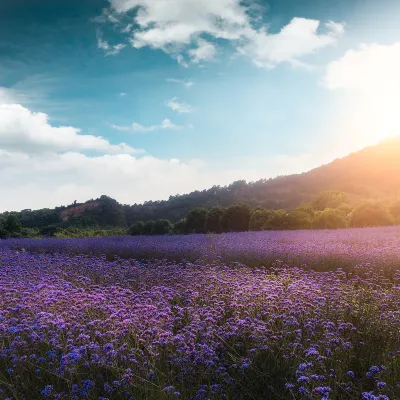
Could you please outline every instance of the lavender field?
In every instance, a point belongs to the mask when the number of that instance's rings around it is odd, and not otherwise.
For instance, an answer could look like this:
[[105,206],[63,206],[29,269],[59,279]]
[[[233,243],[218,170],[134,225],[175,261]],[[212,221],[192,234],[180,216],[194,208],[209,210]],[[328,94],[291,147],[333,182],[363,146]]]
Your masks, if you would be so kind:
[[121,258],[143,260],[153,259],[175,261],[218,261],[226,264],[239,262],[251,266],[265,266],[273,264],[278,260],[286,263],[290,266],[305,266],[323,270],[351,267],[359,263],[369,263],[385,268],[386,273],[389,269],[397,269],[400,265],[400,226],[393,227],[333,230],[273,231],[230,233],[215,235],[211,234],[158,236],[126,236],[67,239],[12,239],[0,241],[0,248],[10,248],[20,251],[28,251],[39,253],[103,256],[110,260]]
[[200,399],[400,399],[400,227],[328,231],[264,232],[217,235],[166,236],[162,237],[18,240],[0,241],[0,399]]

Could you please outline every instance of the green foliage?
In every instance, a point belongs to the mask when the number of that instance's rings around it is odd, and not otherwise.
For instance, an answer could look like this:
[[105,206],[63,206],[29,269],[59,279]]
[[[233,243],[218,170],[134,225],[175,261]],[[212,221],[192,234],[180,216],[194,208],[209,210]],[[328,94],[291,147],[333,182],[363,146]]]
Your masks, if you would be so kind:
[[296,211],[300,211],[305,213],[312,217],[314,216],[314,210],[311,204],[303,204],[301,205],[294,210]]
[[254,231],[258,231],[263,230],[272,214],[273,214],[273,211],[264,209],[255,209],[251,214],[249,224],[249,230]]
[[264,230],[274,230],[285,229],[287,212],[284,210],[275,210],[277,211],[272,211],[268,219],[263,227]]
[[336,208],[340,206],[340,205],[349,201],[349,194],[339,191],[325,191],[321,193],[313,200],[312,205],[313,209],[317,211],[321,211],[327,208]]
[[153,222],[151,233],[153,235],[163,235],[171,233],[172,227],[172,225],[168,220],[164,219],[160,219]]
[[347,224],[346,219],[344,215],[341,211],[328,208],[322,211],[317,211],[312,222],[312,227],[315,229],[336,229],[345,228]]
[[39,234],[42,236],[49,237],[55,237],[56,235],[60,230],[57,226],[53,225],[49,225],[44,227],[39,230]]
[[249,228],[250,215],[251,213],[250,208],[246,205],[240,204],[229,207],[225,209],[221,218],[221,225],[224,232],[232,232],[237,231],[235,232],[247,231]]
[[64,238],[73,238],[94,237],[113,236],[117,236],[126,235],[127,231],[122,228],[118,228],[106,230],[98,229],[90,230],[92,229],[81,229],[73,227],[69,227],[63,230],[59,230],[55,233],[55,237]]
[[349,226],[354,227],[365,227],[384,226],[393,225],[393,219],[386,208],[381,204],[377,202],[371,202],[366,202],[358,206],[354,209],[350,215]]
[[57,225],[61,224],[61,220],[59,210],[55,209],[49,209],[35,210],[33,211],[29,209],[27,210],[23,210],[18,214],[20,222],[23,227],[30,228],[41,228],[52,225]]
[[142,221],[138,221],[129,227],[128,232],[129,235],[134,236],[142,235],[143,234],[144,224]]
[[125,218],[124,211],[122,205],[115,200],[107,196],[102,195],[98,200],[100,206],[89,209],[85,212],[85,217],[90,221],[86,223],[86,225],[91,224],[106,227],[116,227],[125,225]]
[[143,224],[143,228],[142,233],[144,235],[151,235],[153,228],[153,221],[148,221]]
[[18,232],[20,232],[21,228],[21,226],[19,220],[17,216],[13,214],[9,215],[8,215],[4,222],[3,227],[6,230],[11,233]]
[[207,210],[203,208],[197,208],[192,210],[187,214],[186,219],[186,232],[189,233],[205,233],[205,227],[207,212]]
[[23,237],[24,236],[24,232],[21,227],[19,220],[16,214],[9,214],[1,219],[0,222],[0,239],[4,239],[12,237],[13,238]]
[[186,222],[187,224],[186,218],[184,218],[175,223],[173,226],[172,232],[175,234],[185,234],[186,232]]
[[204,226],[205,228],[205,232],[216,233],[221,233],[222,231],[221,220],[224,210],[220,207],[214,207],[207,212]]
[[312,224],[312,218],[307,212],[303,211],[295,210],[286,215],[285,227],[288,229],[310,229]]
[[78,228],[72,227],[68,227],[67,229],[61,230],[55,234],[56,237],[67,238],[73,238],[84,237],[88,236],[86,232]]
[[144,235],[162,235],[171,233],[173,226],[168,220],[164,219],[159,219],[159,220],[143,223],[145,222],[138,222],[132,225],[128,230],[128,234],[133,236]]

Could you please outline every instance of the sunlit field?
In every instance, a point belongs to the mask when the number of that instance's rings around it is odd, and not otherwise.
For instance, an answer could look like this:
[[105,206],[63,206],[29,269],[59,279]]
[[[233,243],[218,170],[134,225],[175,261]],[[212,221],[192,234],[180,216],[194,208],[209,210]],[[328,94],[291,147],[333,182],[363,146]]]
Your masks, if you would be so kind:
[[9,399],[256,399],[400,399],[400,228],[388,228],[329,231],[266,232],[183,236],[21,240],[0,241],[0,399]]

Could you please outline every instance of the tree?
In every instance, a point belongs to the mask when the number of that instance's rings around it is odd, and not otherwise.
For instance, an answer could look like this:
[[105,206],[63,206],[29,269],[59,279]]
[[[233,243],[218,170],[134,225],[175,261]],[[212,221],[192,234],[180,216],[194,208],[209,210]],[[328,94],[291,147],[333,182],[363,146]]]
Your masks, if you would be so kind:
[[349,197],[348,194],[340,191],[336,191],[332,190],[333,191],[326,191],[322,192],[313,200],[312,205],[314,210],[321,211],[325,210],[327,208],[336,208],[340,206],[340,205],[349,201]]
[[310,216],[314,216],[314,212],[313,207],[309,204],[302,204],[296,208],[295,211],[300,211],[306,213]]
[[272,211],[270,216],[267,221],[263,227],[263,229],[268,230],[274,230],[285,229],[287,212],[284,210],[275,210],[273,211]]
[[142,235],[144,230],[144,223],[140,221],[135,223],[128,228],[128,234],[132,236],[135,236]]
[[312,219],[311,217],[307,212],[295,210],[286,215],[286,219],[285,224],[286,229],[311,229]]
[[9,214],[11,215],[8,215],[4,223],[3,228],[9,232],[10,234],[20,232],[21,228],[21,226],[20,224],[17,216],[13,214]]
[[211,209],[210,209],[206,215],[205,224],[205,232],[220,233],[222,232],[221,222],[221,218],[223,214],[224,210],[220,207],[215,207]]
[[8,239],[6,238],[10,237],[10,233],[5,229],[4,228],[2,224],[0,224],[0,239]]
[[347,224],[345,216],[338,210],[328,208],[322,211],[317,211],[312,222],[312,227],[316,229],[336,229],[345,228]]
[[195,208],[188,213],[186,217],[186,229],[188,233],[205,233],[205,223],[207,214],[207,210],[203,208]]
[[381,204],[376,202],[366,202],[356,207],[350,215],[350,219],[349,224],[352,227],[364,227],[385,226],[392,225],[393,221],[389,213],[385,207]]
[[49,226],[44,227],[39,230],[39,234],[43,236],[50,237],[54,237],[59,232],[59,228],[57,226],[53,225],[49,225]]
[[172,228],[173,233],[178,234],[184,234],[187,232],[186,225],[186,219],[181,219],[173,225],[173,230]]
[[154,221],[148,221],[143,224],[143,235],[151,235]]
[[248,206],[241,204],[229,207],[225,209],[221,218],[221,226],[225,232],[237,232],[246,231],[249,229],[250,213],[250,209]]
[[163,235],[168,234],[171,232],[172,226],[170,222],[166,219],[160,219],[153,222],[152,227],[151,234],[156,235]]
[[263,209],[255,209],[251,214],[249,224],[249,230],[256,231],[258,231],[263,230],[268,220],[273,212],[274,211]]

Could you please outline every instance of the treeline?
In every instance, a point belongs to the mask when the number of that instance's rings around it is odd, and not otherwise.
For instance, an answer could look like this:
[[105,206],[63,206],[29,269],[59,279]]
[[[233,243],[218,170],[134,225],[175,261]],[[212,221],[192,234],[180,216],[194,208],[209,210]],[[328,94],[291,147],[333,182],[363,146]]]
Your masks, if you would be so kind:
[[98,228],[93,229],[69,227],[64,229],[54,226],[47,226],[40,229],[22,227],[16,215],[9,215],[5,218],[0,218],[0,239],[17,238],[36,238],[49,237],[68,238],[91,237],[116,236],[127,235],[127,229],[125,228],[104,229]]
[[98,203],[98,207],[90,209],[83,215],[76,215],[66,222],[56,218],[50,211],[39,210],[35,215],[36,220],[28,213],[6,213],[0,216],[0,238],[37,237],[61,237],[66,238],[96,236],[133,235],[155,235],[201,233],[214,233],[271,230],[320,229],[336,229],[350,227],[362,227],[385,226],[400,224],[400,199],[388,198],[379,201],[361,200],[340,191],[328,191],[320,193],[312,202],[303,204],[292,210],[280,209],[276,210],[259,207],[252,208],[245,204],[238,204],[227,207],[195,208],[187,213],[185,217],[175,222],[164,218],[147,221],[137,221],[127,227],[123,220],[123,215],[116,201],[105,196]]
[[335,191],[328,191],[320,194],[312,203],[304,204],[289,212],[285,210],[273,210],[261,208],[251,209],[248,205],[240,204],[224,208],[220,207],[214,207],[210,209],[198,208],[190,211],[186,217],[173,224],[168,219],[134,223],[128,230],[129,235],[152,235],[175,234],[236,232],[270,230],[323,229],[337,229],[351,227],[364,227],[385,226],[400,224],[400,200],[393,200],[385,202],[373,201],[365,201],[355,205],[351,198],[345,192]]

